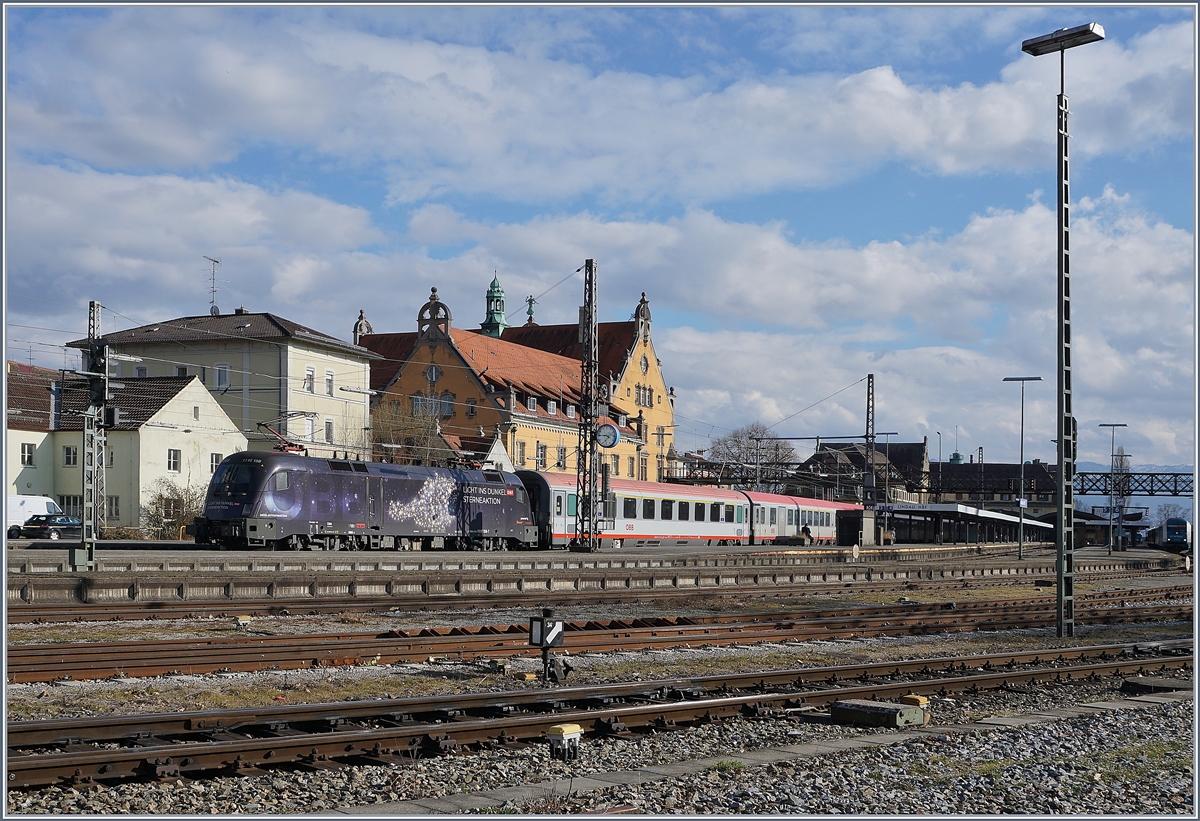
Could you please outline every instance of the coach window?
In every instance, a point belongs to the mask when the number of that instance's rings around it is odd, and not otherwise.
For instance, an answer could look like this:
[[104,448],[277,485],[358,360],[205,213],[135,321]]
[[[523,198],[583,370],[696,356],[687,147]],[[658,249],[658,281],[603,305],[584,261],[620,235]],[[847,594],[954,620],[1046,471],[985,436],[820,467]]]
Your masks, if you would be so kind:
[[678,519],[681,521],[685,521],[689,520],[690,507],[689,502],[680,500],[678,510]]
[[577,494],[569,494],[567,498],[567,516],[575,516],[577,511]]
[[704,515],[705,511],[705,504],[701,502],[697,502],[695,505],[695,521],[699,522],[704,521],[705,517]]
[[623,518],[628,519],[637,519],[637,499],[627,497],[623,499]]
[[555,495],[555,516],[561,516],[563,512],[563,499],[562,495]]
[[714,522],[718,522],[722,521],[721,514],[722,505],[719,503],[712,503],[710,511],[710,521]]
[[777,525],[777,511],[778,509],[774,507],[770,509],[770,525]]
[[[725,505],[724,517],[724,521],[729,522],[734,522],[734,505]],[[742,519],[741,516],[741,506],[738,506],[738,516],[737,521],[740,523]]]
[[673,516],[674,500],[662,500],[661,505],[661,520],[671,520]]
[[643,509],[642,518],[644,519],[651,520],[655,518],[654,514],[655,512],[655,500],[651,499],[643,499]]

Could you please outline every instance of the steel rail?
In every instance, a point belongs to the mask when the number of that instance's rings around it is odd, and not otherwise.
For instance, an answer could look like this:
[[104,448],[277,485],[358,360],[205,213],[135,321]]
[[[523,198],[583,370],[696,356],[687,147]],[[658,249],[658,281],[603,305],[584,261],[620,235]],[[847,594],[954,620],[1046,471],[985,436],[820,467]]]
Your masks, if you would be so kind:
[[[205,617],[319,615],[380,611],[419,611],[574,605],[583,603],[614,604],[729,597],[768,599],[782,597],[830,595],[851,592],[885,593],[954,588],[1015,586],[1052,578],[1052,574],[931,579],[919,577],[923,570],[913,567],[913,577],[902,581],[860,580],[783,583],[746,589],[729,586],[686,588],[608,588],[596,590],[536,590],[513,593],[476,595],[466,594],[364,597],[324,596],[314,598],[195,601],[98,602],[83,604],[65,604],[61,601],[31,602],[11,598],[6,609],[9,624],[79,621],[205,618]],[[1177,569],[1157,569],[1075,574],[1081,583],[1175,574]],[[765,567],[759,575],[769,575],[773,569]]]
[[[374,634],[354,633],[108,642],[82,642],[66,644],[10,645],[7,651],[7,676],[13,682],[183,674],[379,664],[424,661],[432,656],[467,660],[538,654],[527,642],[527,627],[521,623],[473,628],[425,629]],[[656,648],[694,643],[709,645],[753,643],[885,633],[918,634],[1041,626],[1052,621],[1053,601],[1024,600],[1015,602],[968,602],[949,611],[944,604],[852,608],[844,611],[816,611],[738,616],[674,617],[566,623],[564,650],[577,653]],[[1193,606],[1106,607],[1101,603],[1085,603],[1080,609],[1081,618],[1107,623],[1189,618]],[[1162,597],[1161,590],[1142,598]]]
[[[670,727],[678,723],[712,720],[737,714],[762,715],[850,698],[880,699],[910,693],[931,693],[992,688],[1045,679],[1067,680],[1192,667],[1193,657],[1115,658],[1139,651],[1137,646],[1112,645],[1090,650],[1103,659],[1097,663],[1018,669],[1018,663],[1040,663],[1054,651],[823,668],[814,668],[551,691],[506,693],[196,714],[115,718],[92,721],[24,722],[9,726],[8,782],[10,787],[198,774],[204,772],[256,772],[260,766],[295,763],[319,769],[338,761],[410,760],[418,754],[444,751],[467,745],[528,741],[540,738],[554,723],[577,723],[593,734],[620,734],[632,727]],[[924,672],[942,664],[948,677],[896,682],[905,667]],[[827,686],[854,672],[863,683],[851,686]],[[114,736],[88,735],[88,726],[120,730]],[[1089,648],[1075,648],[1068,657],[1081,659]],[[115,740],[131,746],[113,747]]]

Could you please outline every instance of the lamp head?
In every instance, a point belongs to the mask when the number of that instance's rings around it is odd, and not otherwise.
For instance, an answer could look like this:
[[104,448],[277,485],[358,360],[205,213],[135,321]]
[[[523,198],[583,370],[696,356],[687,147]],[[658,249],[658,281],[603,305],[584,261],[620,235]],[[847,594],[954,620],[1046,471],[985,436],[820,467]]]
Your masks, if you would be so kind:
[[1049,34],[1025,40],[1022,44],[1022,51],[1036,57],[1049,53],[1062,51],[1070,48],[1103,40],[1105,36],[1103,26],[1093,22],[1079,26],[1061,29]]

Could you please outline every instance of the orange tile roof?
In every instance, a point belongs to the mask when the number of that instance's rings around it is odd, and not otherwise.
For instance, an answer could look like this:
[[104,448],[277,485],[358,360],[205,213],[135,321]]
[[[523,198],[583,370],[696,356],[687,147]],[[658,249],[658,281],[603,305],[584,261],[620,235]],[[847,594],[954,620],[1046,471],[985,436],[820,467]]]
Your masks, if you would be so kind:
[[575,403],[579,398],[580,361],[462,329],[451,328],[451,336],[458,351],[483,382],[494,385],[499,390],[506,390],[509,382],[519,392],[550,398],[562,397]]

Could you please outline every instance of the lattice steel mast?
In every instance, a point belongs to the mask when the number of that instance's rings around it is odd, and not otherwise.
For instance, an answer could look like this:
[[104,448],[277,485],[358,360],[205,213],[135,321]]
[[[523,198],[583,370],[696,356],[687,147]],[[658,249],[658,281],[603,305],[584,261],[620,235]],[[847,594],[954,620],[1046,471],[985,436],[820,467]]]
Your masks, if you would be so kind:
[[597,323],[597,275],[595,259],[586,259],[584,267],[584,305],[580,308],[579,339],[581,346],[581,372],[577,464],[577,501],[575,521],[575,537],[571,550],[591,552],[598,550],[599,544],[597,529],[597,507],[599,500],[599,469],[597,455],[596,429],[600,415],[598,404],[599,382]]
[[106,523],[106,487],[105,464],[106,435],[104,413],[108,395],[108,377],[107,346],[101,335],[101,303],[91,300],[89,311],[88,344],[84,374],[88,384],[88,405],[83,415],[82,442],[82,506],[81,548],[71,552],[71,569],[77,571],[95,569],[96,543]]

